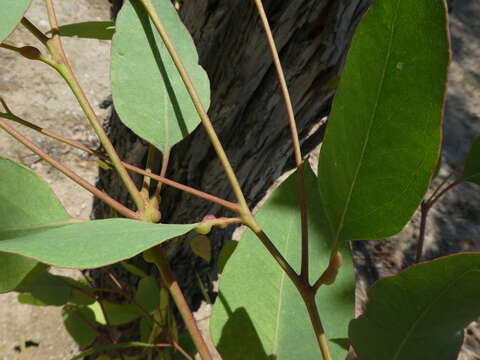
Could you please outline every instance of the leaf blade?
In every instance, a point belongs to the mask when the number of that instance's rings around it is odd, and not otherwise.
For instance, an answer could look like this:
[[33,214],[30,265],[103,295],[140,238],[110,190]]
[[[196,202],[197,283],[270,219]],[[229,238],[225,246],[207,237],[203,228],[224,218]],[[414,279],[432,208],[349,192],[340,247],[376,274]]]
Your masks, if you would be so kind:
[[[0,233],[14,229],[38,229],[59,223],[64,223],[72,220],[47,184],[27,168],[21,166],[10,160],[0,157]],[[37,262],[19,255],[0,252],[0,260],[2,264],[2,272],[0,272],[0,292],[7,292],[12,290],[22,283],[33,269],[37,266]]]
[[[113,101],[123,123],[139,136],[147,140],[161,150],[166,150],[184,137],[198,125],[200,120],[192,101],[161,39],[145,11],[139,4],[126,2],[121,10],[116,23],[117,30],[112,42],[112,65],[111,72]],[[210,100],[210,89],[208,77],[205,72],[198,64],[198,57],[194,43],[172,4],[167,1],[155,1],[154,5],[172,40],[201,98],[203,105],[208,108]]]
[[2,20],[0,23],[0,42],[6,39],[15,28],[16,26],[21,20],[24,14],[27,10],[30,5],[31,0],[12,0],[8,1],[2,1]]
[[470,150],[465,163],[464,174],[463,172],[462,180],[472,182],[480,185],[480,138],[475,141]]
[[111,40],[115,32],[115,27],[113,22],[109,21],[88,21],[90,22],[85,22],[70,24],[63,25],[59,27],[59,32],[60,36],[67,37],[72,37],[92,39],[105,40]]
[[[246,232],[223,270],[220,280],[220,299],[214,306],[211,322],[212,334],[223,357],[230,359],[243,359],[247,358],[268,359],[274,356],[278,359],[290,359],[294,356],[304,359],[315,359],[321,357],[305,307],[296,289],[254,235]],[[300,219],[296,194],[297,189],[295,176],[293,175],[278,188],[256,216],[259,223],[289,262],[299,269],[300,249]],[[346,261],[334,285],[321,288],[316,298],[327,334],[331,340],[347,337],[347,324],[353,316],[353,272],[351,263]],[[330,244],[326,241],[321,224],[317,218],[321,216],[315,177],[309,168],[305,173],[307,198],[309,202],[310,263],[312,274],[311,280],[315,281],[328,264],[330,253]],[[346,355],[346,350],[334,342],[329,342],[334,358],[339,358]],[[238,333],[242,333],[242,346],[238,346]],[[348,252],[343,250],[345,259],[349,258]],[[302,344],[302,346],[291,346],[291,344]]]
[[113,219],[97,220],[63,226],[43,231],[25,232],[0,232],[0,251],[14,253],[29,257],[51,265],[70,268],[93,268],[115,263],[132,257],[167,240],[184,234],[194,228],[197,224],[153,224],[127,219]]
[[480,294],[480,254],[458,254],[428,262],[418,264],[394,276],[381,279],[368,291],[369,299],[364,314],[351,322],[349,332],[351,341],[360,359],[388,359],[403,360],[415,358],[444,360],[456,358],[463,340],[463,328],[480,315],[477,298]]
[[319,160],[319,185],[322,198],[334,237],[340,240],[375,239],[392,235],[400,231],[412,215],[426,191],[439,156],[441,122],[449,55],[449,44],[446,22],[446,10],[442,1],[394,1],[380,0],[375,2],[365,16],[354,37],[347,59],[347,63],[335,98]]

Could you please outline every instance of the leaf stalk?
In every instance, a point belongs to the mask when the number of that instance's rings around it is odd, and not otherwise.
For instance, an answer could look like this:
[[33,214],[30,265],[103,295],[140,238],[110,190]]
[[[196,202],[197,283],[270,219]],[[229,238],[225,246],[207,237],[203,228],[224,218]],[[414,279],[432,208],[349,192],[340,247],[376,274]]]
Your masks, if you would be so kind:
[[78,81],[74,74],[70,64],[65,54],[58,32],[58,25],[53,4],[53,0],[45,0],[53,35],[47,42],[47,47],[52,55],[53,63],[49,63],[65,80],[75,96],[105,150],[109,156],[113,166],[117,172],[132,198],[139,212],[142,213],[145,207],[145,204],[141,196],[139,191],[123,165],[115,149],[109,139],[92,107]]

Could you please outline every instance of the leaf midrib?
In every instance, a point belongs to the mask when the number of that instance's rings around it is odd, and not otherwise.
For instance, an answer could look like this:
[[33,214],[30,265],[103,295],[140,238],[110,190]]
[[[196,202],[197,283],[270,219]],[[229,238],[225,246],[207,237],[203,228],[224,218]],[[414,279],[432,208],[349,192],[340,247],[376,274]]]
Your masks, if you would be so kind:
[[437,303],[446,292],[452,287],[460,280],[469,273],[475,270],[468,269],[453,280],[447,284],[447,285],[428,306],[421,311],[420,314],[413,323],[410,328],[407,332],[406,335],[400,344],[396,353],[392,360],[398,360],[401,353],[405,347],[408,341],[410,340],[411,336],[420,322],[428,313],[435,303]]
[[[284,284],[286,273],[279,269],[281,272],[280,286],[278,294],[278,300],[279,298],[277,309],[277,315],[276,322],[275,326],[274,339],[272,347],[272,354],[277,355],[279,339],[279,335],[281,319],[280,318],[282,304]],[[288,260],[288,246],[292,231],[293,227],[294,220],[294,216],[291,216],[288,228],[288,232],[286,236],[284,251],[284,257]]]
[[360,169],[363,163],[363,159],[365,155],[365,153],[369,140],[370,135],[377,112],[379,102],[385,82],[385,77],[388,65],[390,60],[393,41],[394,36],[395,32],[395,24],[398,17],[400,0],[398,0],[394,18],[392,24],[392,29],[390,33],[387,55],[383,68],[381,79],[381,85],[379,86],[375,101],[375,105],[372,114],[370,122],[364,142],[362,148],[357,166],[355,170],[354,176],[349,190],[336,233],[334,237],[334,243],[337,243],[339,239],[339,236],[343,228],[345,219],[356,183]]

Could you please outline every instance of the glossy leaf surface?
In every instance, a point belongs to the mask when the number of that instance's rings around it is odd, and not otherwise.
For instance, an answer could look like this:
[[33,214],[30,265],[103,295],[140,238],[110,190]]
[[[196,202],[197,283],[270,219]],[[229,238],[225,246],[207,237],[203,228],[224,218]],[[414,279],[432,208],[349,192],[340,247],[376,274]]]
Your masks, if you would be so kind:
[[464,173],[462,177],[463,181],[469,181],[480,185],[480,139],[477,139],[472,146],[466,160],[465,164]]
[[181,225],[171,224],[152,224],[133,220],[116,218],[116,219],[98,220],[39,230],[0,232],[0,251],[16,253],[29,257],[54,266],[73,268],[94,268],[118,262],[134,256],[169,239],[179,236],[194,228],[196,224]]
[[480,295],[480,254],[458,254],[413,266],[397,275],[381,279],[368,292],[369,300],[364,314],[351,322],[349,333],[351,341],[360,360],[409,360],[413,359],[434,360],[447,360],[456,359],[463,340],[463,328],[480,315],[479,299]]
[[339,240],[352,240],[377,239],[398,233],[411,217],[425,194],[439,156],[441,124],[449,59],[449,46],[445,5],[443,1],[419,0],[376,0],[361,22],[355,34],[334,102],[320,156],[319,167],[319,183],[321,195],[330,224],[332,236]]
[[[46,183],[28,169],[8,159],[0,158],[0,238],[9,229],[25,229],[52,224],[67,222],[71,219]],[[0,292],[10,291],[17,287],[37,265],[36,261],[14,254],[0,253],[0,261],[2,268],[0,275]]]
[[[211,322],[212,336],[223,358],[231,360],[240,359],[317,359],[321,357],[305,305],[294,286],[260,242],[251,232],[246,232],[225,266],[220,281],[220,294],[214,306]],[[256,219],[280,251],[298,272],[300,259],[300,217],[298,209],[296,177],[293,173],[273,194],[257,214]],[[353,318],[354,283],[352,266],[349,260],[349,253],[344,251],[345,262],[334,285],[321,287],[317,295],[316,299],[328,337],[332,340],[347,337],[348,322]],[[307,197],[309,204],[310,262],[311,280],[315,281],[327,266],[330,254],[330,249],[322,230],[320,202],[315,177],[309,168],[306,174]],[[335,342],[330,341],[333,359],[340,359],[346,357],[346,351]]]
[[0,27],[0,43],[7,38],[21,20],[24,14],[27,10],[32,0],[2,0],[0,4],[0,12],[1,16]]
[[[113,101],[123,123],[138,135],[151,143],[161,150],[167,149],[183,138],[199,124],[200,120],[188,93],[157,31],[139,2],[125,2],[117,18],[115,35],[112,46],[112,68],[111,72]],[[208,109],[210,98],[209,80],[205,72],[198,64],[198,57],[194,43],[170,1],[157,1],[153,2],[160,18],[164,25],[198,92],[204,106]]]

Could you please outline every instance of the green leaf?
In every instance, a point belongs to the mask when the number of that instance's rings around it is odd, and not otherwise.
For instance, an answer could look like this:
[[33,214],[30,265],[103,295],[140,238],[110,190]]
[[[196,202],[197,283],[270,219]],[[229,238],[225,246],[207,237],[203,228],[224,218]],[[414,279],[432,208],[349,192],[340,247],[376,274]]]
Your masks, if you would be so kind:
[[85,22],[63,25],[59,27],[59,33],[61,36],[70,37],[87,38],[103,40],[111,40],[115,32],[115,24],[110,21],[91,21],[89,22]]
[[80,281],[67,277],[62,277],[63,281],[70,287],[71,293],[67,303],[79,305],[89,305],[95,303],[95,293],[93,289],[85,284],[85,281]]
[[210,240],[207,236],[203,235],[200,235],[196,236],[190,240],[190,246],[193,252],[198,256],[209,263],[211,260],[211,244]]
[[0,263],[2,267],[2,271],[0,273],[0,293],[8,292],[13,290],[23,282],[30,272],[34,270],[38,264],[37,262],[19,255],[0,252]]
[[[199,124],[200,120],[192,101],[161,39],[142,6],[137,2],[125,2],[116,22],[116,33],[113,38],[111,72],[113,101],[123,123],[139,136],[147,140],[161,150],[169,148],[188,134]],[[154,5],[190,77],[198,92],[204,107],[208,108],[210,100],[210,87],[208,78],[205,72],[198,64],[198,57],[194,43],[170,1],[156,0]]]
[[480,296],[480,254],[459,254],[428,262],[418,264],[394,276],[381,279],[368,291],[369,302],[363,315],[351,322],[349,332],[351,341],[360,359],[373,360],[409,360],[413,359],[432,360],[447,360],[456,359],[463,340],[463,328],[480,316],[479,300]]
[[[29,228],[40,227],[70,221],[71,219],[46,183],[28,169],[8,159],[0,158],[0,239],[2,238],[2,234],[6,229],[19,228]],[[37,262],[22,256],[0,252],[0,261],[2,268],[0,275],[0,293],[12,290],[25,280],[29,273],[37,266]]]
[[443,1],[419,0],[376,0],[363,19],[355,35],[335,98],[320,156],[318,173],[321,196],[330,225],[331,235],[336,240],[377,239],[398,233],[411,217],[426,192],[439,156],[441,124],[449,59],[449,46],[445,5]]
[[[102,302],[107,317],[110,324],[114,326],[125,324],[135,320],[144,314],[140,312],[140,311],[135,305],[131,304],[118,304],[103,300]],[[106,325],[105,315],[99,303],[95,302],[94,304],[88,306],[89,309],[93,311],[95,319],[97,322],[103,325]]]
[[223,246],[219,254],[217,262],[217,267],[219,274],[223,273],[225,266],[230,258],[233,254],[238,244],[238,241],[237,241],[231,240],[233,241],[227,241]]
[[50,305],[35,297],[27,293],[20,293],[17,298],[19,303],[22,304],[37,306],[46,306]]
[[194,228],[197,224],[180,225],[172,224],[152,224],[133,220],[116,218],[118,219],[111,219],[90,221],[53,228],[32,231],[30,230],[0,231],[0,251],[16,253],[33,258],[45,263],[60,267],[77,268],[94,268],[118,262],[132,257],[146,250],[167,240],[181,235]]
[[480,185],[480,138],[474,142],[472,146],[465,162],[465,166],[464,171],[462,178],[463,181],[469,181]]
[[145,343],[149,342],[150,336],[152,332],[154,323],[149,319],[145,317],[141,317],[139,326],[140,332],[140,341]]
[[[212,335],[223,358],[231,360],[240,359],[266,359],[270,357],[277,359],[319,359],[321,355],[312,328],[306,308],[297,290],[262,244],[251,232],[246,232],[224,269],[220,281],[220,294],[214,306],[211,322]],[[298,209],[296,175],[294,174],[276,190],[257,215],[256,219],[280,251],[298,272],[301,253],[300,215]],[[316,298],[328,338],[335,339],[347,337],[347,326],[353,316],[354,284],[352,264],[346,259],[334,284],[330,286],[321,286]],[[321,221],[321,211],[316,178],[310,169],[306,169],[306,191],[308,202],[310,245],[310,260],[311,282],[315,281],[327,267],[330,255],[330,245],[324,236]],[[340,359],[346,357],[346,350],[334,342],[329,342],[333,358]],[[348,251],[343,251],[345,258],[349,258]]]
[[138,285],[136,294],[135,295],[135,299],[143,308],[149,312],[151,312],[159,308],[160,304],[160,290],[158,286],[157,281],[153,277],[149,276],[141,279]]
[[51,274],[46,272],[36,280],[24,286],[20,286],[16,291],[29,294],[34,298],[37,299],[39,304],[47,305],[60,306],[66,304],[70,297],[71,293],[71,287],[64,281],[64,277]]
[[68,332],[79,346],[82,347],[89,345],[97,338],[97,334],[91,326],[96,326],[94,314],[92,310],[86,307],[73,307],[69,306],[64,308],[63,311],[64,324]]
[[126,261],[122,261],[120,264],[122,267],[134,275],[141,278],[149,276],[144,272],[144,271],[130,263]]
[[0,42],[6,39],[15,28],[20,21],[30,5],[31,0],[3,0],[1,4],[1,9],[2,19],[0,22]]

